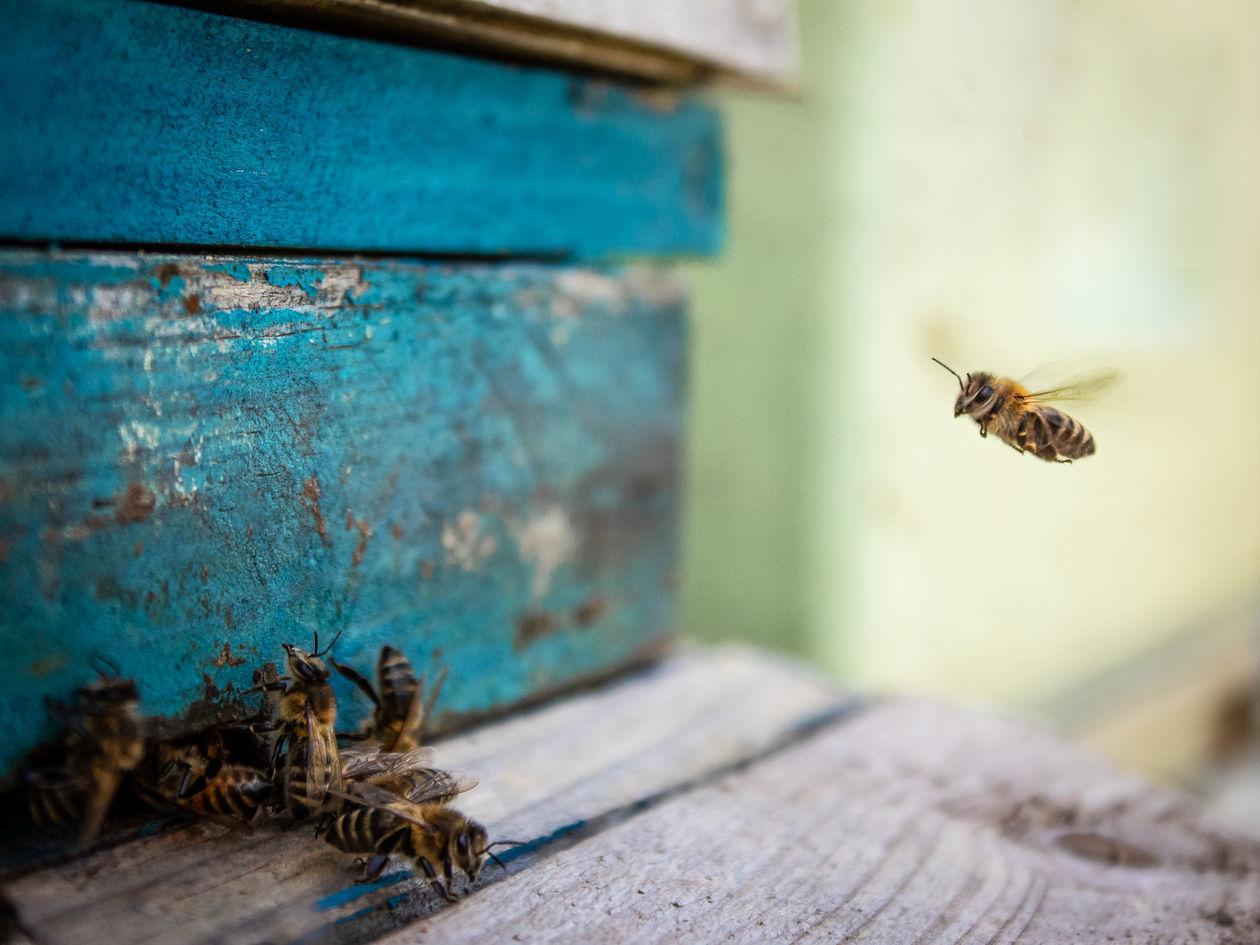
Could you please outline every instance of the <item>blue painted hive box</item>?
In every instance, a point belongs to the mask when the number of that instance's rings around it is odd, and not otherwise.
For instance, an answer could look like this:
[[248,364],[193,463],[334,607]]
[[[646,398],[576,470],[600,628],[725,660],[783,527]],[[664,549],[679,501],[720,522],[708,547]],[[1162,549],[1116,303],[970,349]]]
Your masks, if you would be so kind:
[[[686,297],[669,272],[611,260],[713,252],[720,237],[720,131],[713,112],[684,98],[666,105],[603,81],[127,0],[5,3],[0,69],[5,136],[0,148],[0,637],[0,772],[56,728],[42,700],[65,698],[107,664],[138,681],[142,710],[170,734],[250,711],[253,670],[281,657],[280,643],[337,640],[335,657],[367,671],[382,643],[400,646],[419,670],[450,671],[437,711],[438,728],[488,715],[651,657],[673,632]],[[339,679],[344,727],[354,727],[370,707]]]

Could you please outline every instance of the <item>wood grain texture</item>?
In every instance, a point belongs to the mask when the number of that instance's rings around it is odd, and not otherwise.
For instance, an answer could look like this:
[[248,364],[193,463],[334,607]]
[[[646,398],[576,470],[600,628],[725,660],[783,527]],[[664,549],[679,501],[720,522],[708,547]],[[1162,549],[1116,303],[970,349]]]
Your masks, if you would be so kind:
[[277,21],[308,24],[343,33],[386,36],[395,41],[435,42],[452,47],[563,64],[661,82],[678,83],[736,79],[744,83],[779,86],[793,78],[797,68],[797,21],[794,0],[708,0],[680,3],[675,0],[192,0],[184,4]]
[[[281,644],[341,633],[335,656],[369,673],[381,644],[400,646],[419,670],[448,668],[452,682],[437,705],[439,726],[498,710],[645,658],[671,637],[684,350],[684,294],[664,273],[538,266],[7,252],[0,255],[0,602],[5,628],[0,640],[0,770],[55,727],[42,702],[95,678],[101,656],[138,682],[142,711],[178,727],[254,709],[240,694],[262,662],[282,660]],[[370,706],[338,677],[343,727],[356,726]]]
[[1067,744],[1019,725],[935,704],[898,700],[840,722],[773,756],[667,800],[384,940],[391,945],[428,942],[621,943],[802,942],[1067,945],[1082,942],[1247,945],[1260,940],[1260,845],[1212,825],[1189,799],[1113,770]]
[[0,238],[9,240],[505,255],[539,255],[591,259],[620,254],[710,253],[721,243],[720,123],[712,109],[676,96],[647,96],[603,81],[130,0],[0,0],[0,112],[6,133],[0,141]]
[[[439,763],[477,775],[482,784],[458,800],[459,809],[485,823],[493,837],[529,841],[508,856],[513,870],[625,816],[639,806],[680,791],[780,745],[804,727],[853,705],[827,684],[791,666],[736,649],[709,655],[685,655],[612,686],[437,744]],[[49,941],[208,942],[218,943],[364,941],[439,908],[426,883],[416,881],[407,868],[389,870],[379,883],[355,886],[353,858],[311,838],[309,826],[283,831],[263,827],[253,838],[232,834],[219,827],[193,825],[171,830],[8,881],[8,891],[27,923]],[[482,885],[502,875],[497,869],[483,873]]]

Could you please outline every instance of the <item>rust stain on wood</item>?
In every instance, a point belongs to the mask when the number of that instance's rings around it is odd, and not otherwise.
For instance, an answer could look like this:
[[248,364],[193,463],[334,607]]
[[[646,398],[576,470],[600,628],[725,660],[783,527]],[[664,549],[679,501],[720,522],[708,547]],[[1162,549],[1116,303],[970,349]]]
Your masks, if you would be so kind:
[[514,647],[518,650],[524,649],[536,641],[559,631],[563,626],[563,622],[554,615],[546,612],[531,612],[522,615],[517,622],[513,641]]
[[311,476],[304,481],[301,493],[301,500],[303,505],[310,513],[314,520],[317,533],[325,545],[331,545],[320,506],[321,489],[317,476]]
[[133,482],[128,485],[127,490],[121,501],[116,505],[114,516],[119,525],[133,524],[145,521],[153,512],[156,506],[156,497],[153,492],[140,483]]
[[609,602],[607,598],[602,596],[595,596],[583,602],[573,609],[572,617],[576,626],[587,627],[607,614],[609,609]]
[[244,657],[235,657],[232,655],[230,642],[225,641],[219,655],[211,661],[212,665],[219,667],[234,667],[242,665],[247,661]]
[[348,513],[346,530],[358,529],[360,538],[353,555],[352,562],[352,567],[358,567],[366,551],[369,539],[372,533],[372,528],[367,520],[356,520]]

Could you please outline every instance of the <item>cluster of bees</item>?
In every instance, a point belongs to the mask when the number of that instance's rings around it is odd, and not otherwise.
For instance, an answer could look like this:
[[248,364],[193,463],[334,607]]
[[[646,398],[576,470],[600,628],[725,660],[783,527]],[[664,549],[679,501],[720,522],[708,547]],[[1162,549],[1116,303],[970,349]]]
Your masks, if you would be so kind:
[[[378,877],[392,854],[409,858],[445,900],[454,901],[453,883],[456,869],[474,882],[488,857],[502,864],[491,851],[491,845],[484,827],[449,806],[453,798],[476,785],[476,779],[432,767],[433,750],[421,744],[424,724],[441,688],[441,677],[425,699],[425,675],[417,678],[404,654],[392,646],[383,646],[376,665],[376,687],[356,671],[319,651],[317,637],[313,653],[285,643],[286,673],[256,674],[253,692],[263,692],[263,706],[256,717],[215,726],[194,737],[147,742],[135,681],[108,675],[77,691],[73,706],[52,706],[66,721],[65,733],[52,752],[28,762],[23,778],[30,814],[37,823],[79,823],[78,843],[92,843],[118,790],[125,785],[144,801],[162,810],[181,809],[211,821],[250,831],[262,812],[285,825],[319,817],[316,834],[344,852],[361,855],[364,882]],[[362,734],[336,732],[337,709],[328,663],[370,697],[375,709]]]

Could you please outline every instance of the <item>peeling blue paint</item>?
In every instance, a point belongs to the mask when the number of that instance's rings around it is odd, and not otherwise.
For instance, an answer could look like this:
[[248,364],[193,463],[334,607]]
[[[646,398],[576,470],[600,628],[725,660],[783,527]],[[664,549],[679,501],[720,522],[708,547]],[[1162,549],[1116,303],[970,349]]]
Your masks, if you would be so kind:
[[[605,269],[593,294],[570,268],[557,266],[260,260],[8,251],[0,254],[0,613],[0,729],[13,736],[0,745],[0,771],[54,728],[41,703],[46,694],[61,699],[95,675],[93,656],[106,656],[138,681],[144,712],[172,718],[230,710],[260,662],[281,659],[280,643],[343,632],[336,657],[368,671],[384,642],[403,647],[419,670],[450,669],[437,718],[499,710],[531,695],[622,664],[671,634],[684,343],[682,299]],[[343,727],[355,727],[371,710],[360,693],[337,678]],[[292,278],[245,278],[266,269]],[[578,617],[595,600],[594,620]]]

